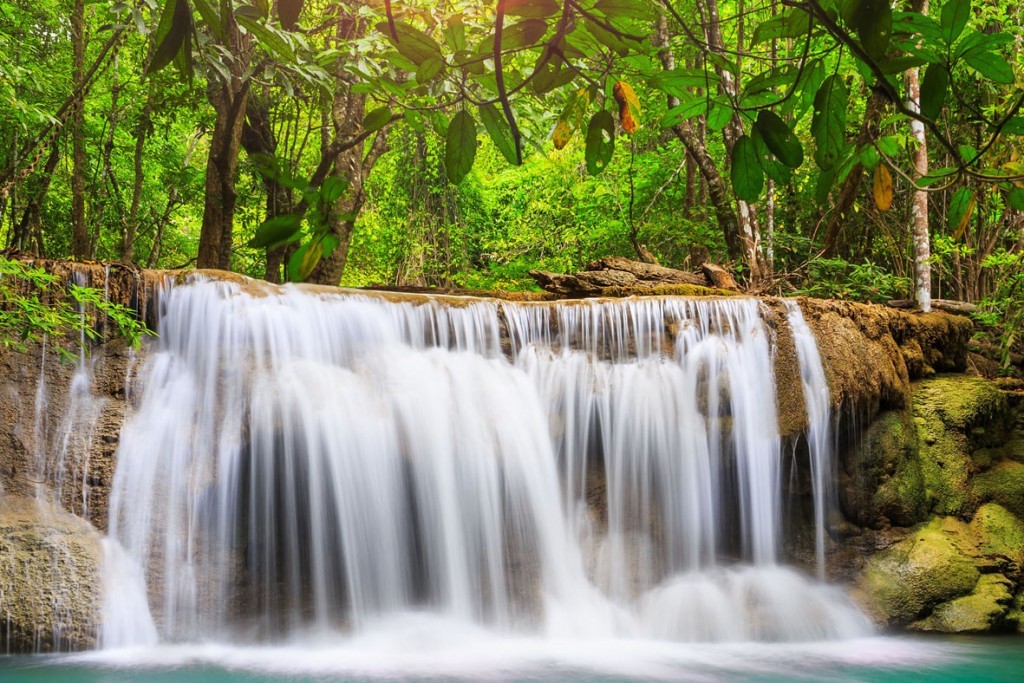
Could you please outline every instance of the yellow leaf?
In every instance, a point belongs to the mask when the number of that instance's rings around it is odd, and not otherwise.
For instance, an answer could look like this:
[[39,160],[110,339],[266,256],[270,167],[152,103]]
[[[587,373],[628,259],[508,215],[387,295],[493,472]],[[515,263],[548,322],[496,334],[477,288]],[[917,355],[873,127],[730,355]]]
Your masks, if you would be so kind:
[[959,242],[963,236],[969,223],[971,217],[976,203],[976,199],[974,195],[971,195],[963,214],[954,232],[954,241]]
[[875,203],[878,209],[884,212],[889,210],[891,206],[893,197],[893,189],[892,178],[890,173],[885,165],[881,163],[876,168],[873,175],[873,194]]
[[634,134],[638,127],[638,119],[640,112],[640,104],[635,92],[631,86],[625,81],[617,81],[613,87],[613,96],[619,107],[619,113],[620,123],[624,131],[628,134]]
[[554,145],[557,150],[561,150],[567,145],[573,134],[573,128],[565,119],[559,119],[552,134]]

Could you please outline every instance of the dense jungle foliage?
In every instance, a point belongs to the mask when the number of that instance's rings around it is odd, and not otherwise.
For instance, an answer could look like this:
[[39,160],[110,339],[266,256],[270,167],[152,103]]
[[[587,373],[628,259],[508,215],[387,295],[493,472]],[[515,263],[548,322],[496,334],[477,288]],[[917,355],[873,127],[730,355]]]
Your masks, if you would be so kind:
[[926,311],[933,297],[981,303],[978,320],[1001,327],[1003,356],[1019,353],[1024,322],[1024,74],[1022,8],[1002,0],[914,0],[894,5],[872,0],[127,0],[0,1],[0,244],[11,253],[119,261],[145,267],[214,267],[277,281],[306,280],[329,284],[521,289],[534,287],[529,270],[573,271],[602,256],[619,255],[685,269],[707,260],[731,267],[751,290],[870,300],[913,299]]

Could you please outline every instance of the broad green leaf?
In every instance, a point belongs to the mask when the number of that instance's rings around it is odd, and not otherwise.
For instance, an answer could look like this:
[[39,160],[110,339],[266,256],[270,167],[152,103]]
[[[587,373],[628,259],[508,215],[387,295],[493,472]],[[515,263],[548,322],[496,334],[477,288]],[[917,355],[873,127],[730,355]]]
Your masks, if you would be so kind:
[[270,249],[291,242],[300,237],[299,230],[301,226],[302,215],[292,213],[274,217],[263,222],[257,229],[252,239],[248,242],[248,246],[254,248],[266,248]]
[[967,163],[973,162],[976,158],[978,153],[976,148],[974,146],[966,144],[957,145],[957,148],[963,160]]
[[153,36],[154,43],[156,47],[150,60],[145,69],[144,75],[154,73],[165,67],[172,62],[181,49],[191,28],[191,14],[186,0],[168,0],[164,7],[157,29]]
[[293,282],[302,282],[309,276],[319,263],[323,255],[323,245],[321,240],[315,239],[315,240],[300,247],[290,258],[287,267],[287,272],[289,280]]
[[461,17],[456,16],[449,19],[445,26],[442,30],[442,34],[447,45],[454,51],[458,52],[466,49],[467,45],[465,33],[465,27]]
[[387,125],[390,120],[392,114],[389,108],[385,106],[374,109],[366,114],[363,120],[362,125],[364,131],[371,132],[377,131]]
[[900,138],[895,135],[890,135],[879,138],[875,143],[882,154],[890,158],[896,157],[900,152]]
[[1016,80],[1012,67],[1005,57],[993,52],[980,50],[972,50],[963,55],[964,61],[986,78],[994,82],[1002,84],[1011,84]]
[[958,241],[962,236],[970,220],[975,204],[975,196],[968,187],[962,187],[953,194],[948,209],[948,227],[953,236],[954,241]]
[[475,159],[477,148],[477,123],[466,109],[454,114],[447,128],[445,151],[445,165],[449,181],[454,184],[459,184],[471,170]]
[[660,127],[665,128],[670,128],[684,121],[702,114],[707,110],[707,101],[703,98],[694,98],[670,109],[663,115],[659,122]]
[[940,24],[943,36],[947,44],[951,45],[961,35],[967,24],[970,17],[970,0],[948,0],[941,9],[940,18]]
[[807,34],[811,24],[811,18],[806,12],[799,8],[793,8],[760,23],[755,27],[753,35],[753,43],[757,44],[777,39],[796,38]]
[[712,130],[721,130],[725,128],[733,118],[735,112],[731,106],[726,105],[714,100],[710,108],[707,112],[706,121],[708,128]]
[[591,35],[602,45],[622,57],[627,57],[631,49],[626,42],[593,21],[588,19],[584,23],[586,31]]
[[598,0],[593,7],[610,19],[626,18],[639,19],[648,19],[652,17],[654,13],[654,9],[651,3],[646,0]]
[[614,153],[615,131],[615,120],[607,110],[601,110],[594,114],[588,124],[585,143],[585,158],[589,175],[597,175],[602,172],[610,161]]
[[776,114],[768,110],[761,110],[758,115],[755,126],[770,151],[785,165],[790,168],[797,168],[803,163],[803,148],[787,124]]
[[1024,116],[1015,116],[1005,123],[1000,132],[1015,135],[1024,135]]
[[[503,51],[512,50],[534,45],[540,41],[547,31],[547,23],[542,19],[526,19],[512,25],[503,27],[501,48]],[[480,43],[476,53],[490,53],[494,51],[495,36],[493,34]]]
[[860,0],[853,16],[855,26],[862,45],[867,53],[878,62],[884,60],[890,42],[892,27],[892,9],[888,0]]
[[417,83],[424,84],[432,80],[444,71],[446,65],[443,60],[431,57],[423,61],[418,68],[415,76]]
[[517,16],[527,18],[545,18],[555,14],[561,11],[561,4],[555,0],[507,0],[505,6],[505,14],[511,16]]
[[814,101],[814,110],[811,127],[816,146],[814,157],[817,164],[823,170],[833,168],[841,156],[845,141],[847,94],[845,84],[837,73],[826,79],[816,94]]
[[193,0],[193,4],[196,9],[212,33],[217,37],[222,40],[224,39],[224,27],[218,9],[211,0]]
[[957,173],[957,169],[953,167],[945,167],[933,170],[928,173],[917,180],[917,185],[921,187],[928,187],[932,185],[950,180]]
[[503,113],[493,104],[482,104],[480,108],[480,114],[483,125],[495,146],[509,163],[515,165],[519,163],[517,156],[516,148],[511,129]]
[[1007,204],[1011,207],[1019,211],[1024,211],[1024,188],[1014,188],[1007,194]]
[[836,168],[822,170],[818,175],[815,190],[815,199],[818,206],[823,206],[827,204],[829,195],[836,180]]
[[291,62],[295,60],[294,50],[276,29],[267,26],[259,20],[241,15],[236,15],[236,22],[243,27],[259,41],[266,48],[280,58],[286,61]]
[[331,175],[324,180],[320,187],[320,194],[324,203],[330,205],[339,200],[348,188],[349,182],[347,178]]
[[920,88],[920,110],[922,115],[931,120],[936,120],[940,116],[948,90],[948,72],[944,64],[930,64],[925,71]]
[[731,163],[731,179],[734,192],[738,199],[751,203],[757,201],[763,189],[764,183],[764,173],[758,158],[756,143],[747,135],[743,135],[736,142],[733,148]]
[[423,62],[431,58],[443,60],[440,45],[432,37],[420,30],[404,22],[395,22],[395,30],[398,36],[397,43],[390,36],[390,30],[387,22],[380,22],[376,27],[381,34],[389,36],[389,40],[393,43],[400,54],[408,59],[418,66]]

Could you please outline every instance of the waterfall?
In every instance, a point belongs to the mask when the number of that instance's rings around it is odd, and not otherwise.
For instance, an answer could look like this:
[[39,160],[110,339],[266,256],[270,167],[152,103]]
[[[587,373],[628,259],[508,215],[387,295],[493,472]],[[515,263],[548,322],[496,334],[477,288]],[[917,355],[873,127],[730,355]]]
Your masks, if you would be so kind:
[[787,319],[793,334],[793,338],[796,348],[808,420],[807,440],[809,456],[814,510],[816,563],[819,577],[823,579],[825,575],[825,536],[827,529],[827,513],[833,501],[834,477],[832,422],[829,390],[815,337],[807,325],[798,303],[793,300],[785,300]]
[[418,612],[503,633],[572,638],[637,637],[691,641],[812,640],[856,636],[871,632],[867,621],[837,589],[811,581],[780,563],[782,495],[772,340],[757,299],[690,300],[663,298],[547,304],[454,298],[381,298],[288,286],[247,293],[239,284],[198,280],[161,293],[158,339],[138,377],[137,405],[123,428],[110,500],[111,572],[125,578],[105,602],[104,643],[194,640],[265,642],[340,631],[362,634],[397,615]]

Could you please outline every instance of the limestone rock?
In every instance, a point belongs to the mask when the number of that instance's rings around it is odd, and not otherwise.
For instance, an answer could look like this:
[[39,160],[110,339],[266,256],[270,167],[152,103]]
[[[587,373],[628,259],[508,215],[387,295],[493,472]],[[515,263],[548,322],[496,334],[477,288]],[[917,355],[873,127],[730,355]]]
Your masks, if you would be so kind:
[[936,605],[969,594],[977,585],[980,575],[972,560],[963,549],[963,538],[957,537],[967,531],[966,526],[953,520],[934,520],[922,527],[912,536],[873,557],[869,562],[858,586],[858,591],[862,601],[878,622],[887,625],[904,625],[927,615]]
[[1001,629],[1013,604],[1012,583],[1005,577],[1000,574],[986,574],[981,576],[974,590],[971,594],[939,605],[929,617],[909,625],[912,630],[937,631],[945,633],[982,633]]
[[0,495],[0,642],[9,643],[11,652],[60,651],[88,649],[95,646],[102,600],[100,534],[88,523],[51,505],[28,498]]

